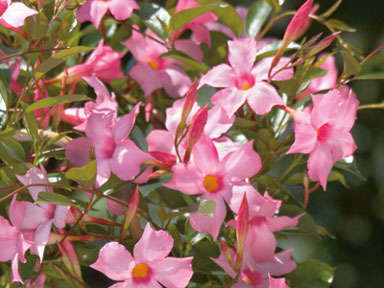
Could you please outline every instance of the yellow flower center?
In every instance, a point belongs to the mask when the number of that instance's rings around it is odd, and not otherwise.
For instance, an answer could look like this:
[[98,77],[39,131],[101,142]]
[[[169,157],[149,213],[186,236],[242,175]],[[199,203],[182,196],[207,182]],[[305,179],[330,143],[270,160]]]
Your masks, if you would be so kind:
[[154,70],[158,70],[160,65],[158,61],[154,59],[148,57],[147,60],[148,65]]
[[247,90],[251,88],[252,86],[247,82],[245,82],[242,87],[242,90]]
[[216,176],[212,175],[206,175],[204,178],[204,185],[207,191],[211,193],[216,191],[219,190],[219,186],[218,179]]
[[133,278],[138,279],[146,278],[147,277],[149,268],[148,265],[144,264],[145,263],[142,263],[138,264],[133,268],[132,273]]

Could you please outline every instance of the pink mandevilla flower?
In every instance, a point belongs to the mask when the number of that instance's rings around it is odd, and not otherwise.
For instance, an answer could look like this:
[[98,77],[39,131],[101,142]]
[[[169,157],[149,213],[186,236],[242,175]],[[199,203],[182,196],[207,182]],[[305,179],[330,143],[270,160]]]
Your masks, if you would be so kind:
[[170,288],[184,288],[189,282],[193,273],[191,265],[192,257],[181,258],[167,257],[173,247],[173,239],[166,231],[154,231],[148,222],[141,238],[135,246],[133,252],[133,256],[126,250],[124,246],[116,242],[111,242],[107,244],[100,250],[98,260],[90,266],[103,273],[115,281],[123,281],[110,286],[110,288],[159,288],[163,286]]
[[[167,48],[161,44],[162,40],[155,35],[152,31],[148,30],[145,35],[132,30],[132,36],[122,44],[129,48],[137,63],[128,74],[139,83],[144,92],[145,96],[149,96],[153,91],[158,89],[163,88],[170,97],[177,98],[186,93],[191,83],[188,75],[178,66],[178,61],[168,58],[158,58],[162,54],[168,52]],[[182,51],[197,60],[201,61],[203,57],[201,50],[197,45],[190,40],[175,40],[175,49]],[[159,43],[150,38],[158,39]]]
[[319,181],[323,188],[326,189],[327,179],[329,173],[336,162],[341,159],[352,155],[356,148],[355,143],[350,132],[356,118],[356,113],[359,103],[354,92],[348,86],[343,86],[339,89],[334,89],[325,94],[312,94],[313,106],[303,111],[296,111],[292,109],[287,110],[293,117],[295,121],[295,141],[287,153],[309,153],[308,166],[308,172],[311,179],[315,181]]
[[116,20],[125,20],[129,18],[132,13],[134,9],[140,9],[137,3],[133,0],[106,0],[108,1],[100,0],[88,0],[85,4],[81,6],[76,15],[76,17],[79,22],[91,21],[97,29],[103,16],[107,13],[108,9]]
[[226,214],[226,208],[224,200],[229,203],[232,196],[232,186],[237,183],[256,174],[261,169],[261,161],[259,156],[253,149],[253,140],[235,150],[230,152],[220,159],[218,152],[212,141],[206,135],[202,135],[199,141],[194,147],[192,160],[187,164],[181,163],[176,164],[172,169],[174,174],[170,182],[164,184],[166,187],[177,190],[189,195],[193,195],[202,194],[200,200],[206,199],[215,201],[216,205],[215,210],[212,217],[204,215],[194,214],[190,216],[190,221],[193,228],[200,232],[205,232],[211,234],[212,238],[216,239],[219,233]]
[[[212,68],[208,73],[203,76],[200,81],[199,86],[208,85],[215,87],[221,87],[225,88],[213,95],[212,99],[212,103],[221,107],[225,110],[228,116],[232,116],[246,101],[257,115],[262,115],[268,113],[272,107],[277,105],[284,106],[285,104],[273,86],[265,81],[268,79],[268,71],[271,65],[272,57],[268,57],[261,60],[255,65],[254,64],[256,59],[257,47],[256,41],[252,38],[245,38],[232,41],[228,41],[228,58],[229,64],[221,64]],[[275,75],[273,79],[279,81],[290,79],[293,75],[293,69],[285,69]],[[273,71],[276,71],[290,60],[284,57]]]
[[98,78],[94,77],[82,77],[88,84],[94,88],[97,97],[95,102],[91,101],[87,102],[83,108],[68,108],[63,111],[61,118],[63,121],[73,125],[77,125],[73,128],[84,133],[87,125],[87,119],[94,113],[114,113],[117,118],[117,114],[118,104],[115,99],[115,96],[112,92],[112,97],[102,82]]
[[124,76],[120,66],[123,53],[119,52],[113,50],[110,46],[105,45],[103,40],[99,42],[96,48],[87,59],[84,63],[78,64],[71,67],[57,76],[55,79],[56,81],[65,78],[68,84],[82,81],[84,76],[94,76],[105,82],[109,82],[114,79],[123,78]]

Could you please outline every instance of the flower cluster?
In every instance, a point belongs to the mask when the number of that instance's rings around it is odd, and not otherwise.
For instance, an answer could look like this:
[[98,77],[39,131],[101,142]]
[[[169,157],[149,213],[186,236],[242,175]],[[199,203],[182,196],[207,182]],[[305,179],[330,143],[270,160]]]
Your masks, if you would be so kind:
[[[275,16],[263,27],[268,15],[258,16],[251,31],[242,24],[251,17],[244,6],[235,8],[219,1],[180,0],[169,11],[153,3],[137,3],[133,0],[87,0],[81,6],[65,1],[47,9],[44,2],[39,0],[35,11],[20,2],[1,1],[0,24],[11,31],[2,45],[14,39],[26,41],[38,56],[25,62],[20,57],[9,63],[5,52],[0,54],[11,73],[9,85],[16,106],[9,113],[4,130],[0,136],[0,159],[8,169],[1,170],[0,178],[10,190],[0,201],[10,200],[9,207],[0,215],[0,262],[11,261],[11,281],[23,283],[30,287],[55,287],[57,279],[50,279],[48,260],[67,283],[85,285],[80,266],[89,266],[118,282],[109,287],[158,287],[181,288],[193,282],[198,285],[209,279],[214,287],[288,287],[291,278],[284,276],[297,268],[292,249],[284,250],[277,239],[283,239],[288,228],[293,233],[300,231],[300,218],[309,216],[304,210],[310,193],[319,187],[327,189],[328,177],[336,162],[354,154],[356,145],[350,132],[354,124],[359,103],[348,83],[352,78],[345,71],[339,76],[334,56],[322,53],[341,33],[336,32],[319,41],[319,35],[299,44],[295,43],[309,28],[318,7],[310,0],[306,1],[292,18],[281,41],[264,37],[276,20]],[[19,275],[19,262],[31,261],[30,253],[39,257],[27,280]],[[81,253],[79,242],[91,242],[99,257],[90,260]],[[286,178],[293,170],[299,177],[293,197]],[[60,22],[59,28],[46,24],[51,33],[43,33],[36,28],[48,18],[50,24]],[[292,162],[289,168],[281,174],[281,159]],[[294,213],[287,212],[286,205],[295,206]],[[266,14],[273,9],[264,2]],[[86,45],[95,47],[86,55]]]

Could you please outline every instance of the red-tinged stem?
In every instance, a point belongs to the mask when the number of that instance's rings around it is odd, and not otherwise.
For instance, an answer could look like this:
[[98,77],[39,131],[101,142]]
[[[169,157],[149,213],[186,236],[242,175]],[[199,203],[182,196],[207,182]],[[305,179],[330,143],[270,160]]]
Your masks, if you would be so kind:
[[376,54],[381,50],[384,49],[384,43],[381,45],[373,51],[363,59],[360,63],[360,65],[364,64],[367,60]]

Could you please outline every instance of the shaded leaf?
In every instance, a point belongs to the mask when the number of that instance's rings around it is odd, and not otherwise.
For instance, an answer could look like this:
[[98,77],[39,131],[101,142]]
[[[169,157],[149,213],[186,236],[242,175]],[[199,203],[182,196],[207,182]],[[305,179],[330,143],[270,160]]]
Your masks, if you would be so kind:
[[47,203],[55,205],[64,206],[79,206],[78,204],[69,198],[61,194],[52,192],[39,192],[37,202],[36,200],[36,204],[39,203]]
[[85,183],[89,184],[93,184],[96,177],[97,167],[96,159],[88,163],[82,167],[78,168],[75,167],[68,170],[65,174],[66,178],[77,182]]
[[340,30],[350,32],[355,32],[356,30],[357,29],[348,26],[343,22],[337,19],[330,19],[326,21],[326,24],[335,29],[336,30]]
[[344,50],[340,52],[343,57],[344,61],[344,73],[348,75],[353,75],[359,73],[361,69],[361,65],[359,63],[348,51]]
[[366,61],[362,64],[362,70],[354,77],[357,79],[365,80],[374,79],[384,79],[384,54],[379,54],[373,56]]
[[272,8],[270,4],[263,0],[258,0],[250,6],[248,12],[245,25],[247,34],[250,37],[255,37],[260,30],[272,10]]
[[161,58],[171,58],[179,61],[186,64],[190,67],[199,72],[205,73],[209,71],[210,67],[192,58],[183,52],[176,50],[174,50],[163,54],[158,57]]
[[51,107],[56,105],[70,103],[78,101],[88,101],[92,100],[92,99],[85,95],[81,95],[74,94],[70,95],[65,95],[53,97],[45,98],[34,103],[28,106],[25,110],[26,114],[35,110],[47,107]]
[[27,17],[25,21],[27,26],[28,32],[29,35],[32,40],[38,40],[42,38],[46,35],[48,28],[48,20],[46,16],[43,12],[39,13],[29,17]]

